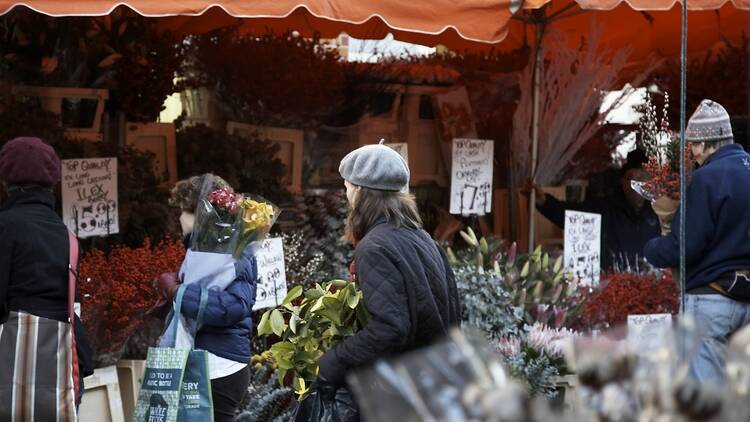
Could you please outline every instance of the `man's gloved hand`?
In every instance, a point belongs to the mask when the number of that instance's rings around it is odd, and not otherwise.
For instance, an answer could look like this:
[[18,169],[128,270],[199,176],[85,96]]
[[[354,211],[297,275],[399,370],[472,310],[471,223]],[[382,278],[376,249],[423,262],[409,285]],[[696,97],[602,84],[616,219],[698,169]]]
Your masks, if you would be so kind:
[[257,282],[258,275],[257,262],[252,248],[248,247],[243,252],[239,259],[235,263],[236,279],[250,283]]

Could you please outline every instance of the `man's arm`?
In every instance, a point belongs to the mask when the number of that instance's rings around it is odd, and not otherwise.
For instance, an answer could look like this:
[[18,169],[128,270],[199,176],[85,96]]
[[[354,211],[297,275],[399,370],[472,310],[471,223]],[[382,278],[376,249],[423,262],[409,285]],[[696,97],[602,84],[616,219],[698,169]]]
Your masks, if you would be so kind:
[[561,201],[550,195],[538,190],[542,194],[537,196],[537,200],[536,209],[544,216],[560,228],[564,227],[565,215],[566,210],[603,214],[603,203],[599,200],[590,200],[579,202]]

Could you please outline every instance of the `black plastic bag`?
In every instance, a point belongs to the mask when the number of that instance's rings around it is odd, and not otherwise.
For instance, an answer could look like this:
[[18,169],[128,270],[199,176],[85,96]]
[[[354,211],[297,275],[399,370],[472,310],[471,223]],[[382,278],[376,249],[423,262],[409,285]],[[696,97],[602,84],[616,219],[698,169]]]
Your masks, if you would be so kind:
[[298,403],[294,413],[294,422],[359,422],[359,413],[358,408],[350,392],[345,388],[339,388],[333,391],[332,387],[322,386],[314,389]]

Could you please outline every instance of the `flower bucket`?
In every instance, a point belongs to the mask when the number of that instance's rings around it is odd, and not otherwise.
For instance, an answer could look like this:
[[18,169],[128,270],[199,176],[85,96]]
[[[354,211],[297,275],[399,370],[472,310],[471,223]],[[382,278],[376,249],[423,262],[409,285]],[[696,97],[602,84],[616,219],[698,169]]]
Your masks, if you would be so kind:
[[652,202],[652,208],[657,215],[660,223],[662,235],[666,236],[670,233],[672,220],[675,213],[679,207],[680,201],[666,196],[662,196]]

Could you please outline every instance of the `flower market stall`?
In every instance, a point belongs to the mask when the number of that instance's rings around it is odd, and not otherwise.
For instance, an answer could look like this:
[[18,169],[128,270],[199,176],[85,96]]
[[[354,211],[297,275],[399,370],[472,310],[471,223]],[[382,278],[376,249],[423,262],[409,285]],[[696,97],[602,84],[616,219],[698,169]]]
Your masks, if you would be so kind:
[[[524,184],[555,186],[564,198],[566,182],[587,178],[595,167],[609,167],[615,145],[602,141],[607,115],[639,87],[654,85],[636,131],[647,150],[647,182],[632,185],[651,201],[666,231],[679,203],[685,204],[686,142],[674,133],[685,127],[685,115],[707,90],[689,91],[694,76],[683,71],[689,62],[706,71],[732,64],[747,71],[750,3],[739,1],[688,0],[684,16],[678,1],[559,0],[407,3],[397,1],[155,2],[0,0],[0,84],[0,141],[35,130],[67,160],[113,158],[114,205],[72,212],[68,197],[76,186],[62,187],[60,213],[71,217],[79,235],[93,226],[97,236],[80,235],[84,251],[80,266],[81,316],[93,340],[98,368],[95,389],[106,385],[110,420],[132,418],[148,347],[156,345],[164,327],[165,310],[154,305],[155,277],[179,269],[186,257],[177,217],[166,203],[175,180],[214,171],[240,191],[261,195],[281,207],[265,210],[278,219],[272,235],[283,248],[275,267],[284,288],[262,292],[267,304],[255,313],[251,380],[236,421],[291,420],[297,402],[312,390],[320,356],[367,324],[370,317],[352,267],[352,245],[344,239],[347,204],[336,169],[344,151],[385,138],[407,160],[414,176],[409,190],[417,197],[425,225],[440,242],[455,272],[464,330],[433,346],[353,374],[350,381],[366,419],[460,420],[627,420],[677,414],[685,420],[744,412],[683,378],[688,353],[678,353],[680,339],[697,337],[701,330],[679,320],[682,271],[635,266],[619,271],[599,271],[600,251],[575,255],[538,241],[533,193],[528,200],[518,193]],[[370,40],[392,34],[396,40],[449,49],[451,54],[385,60],[373,65],[348,63],[326,40],[343,33]],[[236,193],[219,191],[208,200],[219,212],[211,223],[226,228],[234,225]],[[374,385],[391,385],[398,393],[398,416],[367,402]],[[730,345],[731,387],[742,385],[744,336]],[[173,93],[185,114],[173,122],[157,122]],[[578,273],[577,256],[591,256],[595,271]],[[191,239],[194,251],[213,252],[212,239]],[[519,403],[515,417],[492,404],[492,400]],[[601,107],[605,93],[618,90],[630,83],[608,107]],[[456,372],[442,371],[435,362],[450,358]],[[84,398],[83,415],[97,414],[92,400]],[[259,204],[245,198],[243,211]],[[600,232],[584,243],[599,243]],[[495,213],[494,229],[486,215]]]

